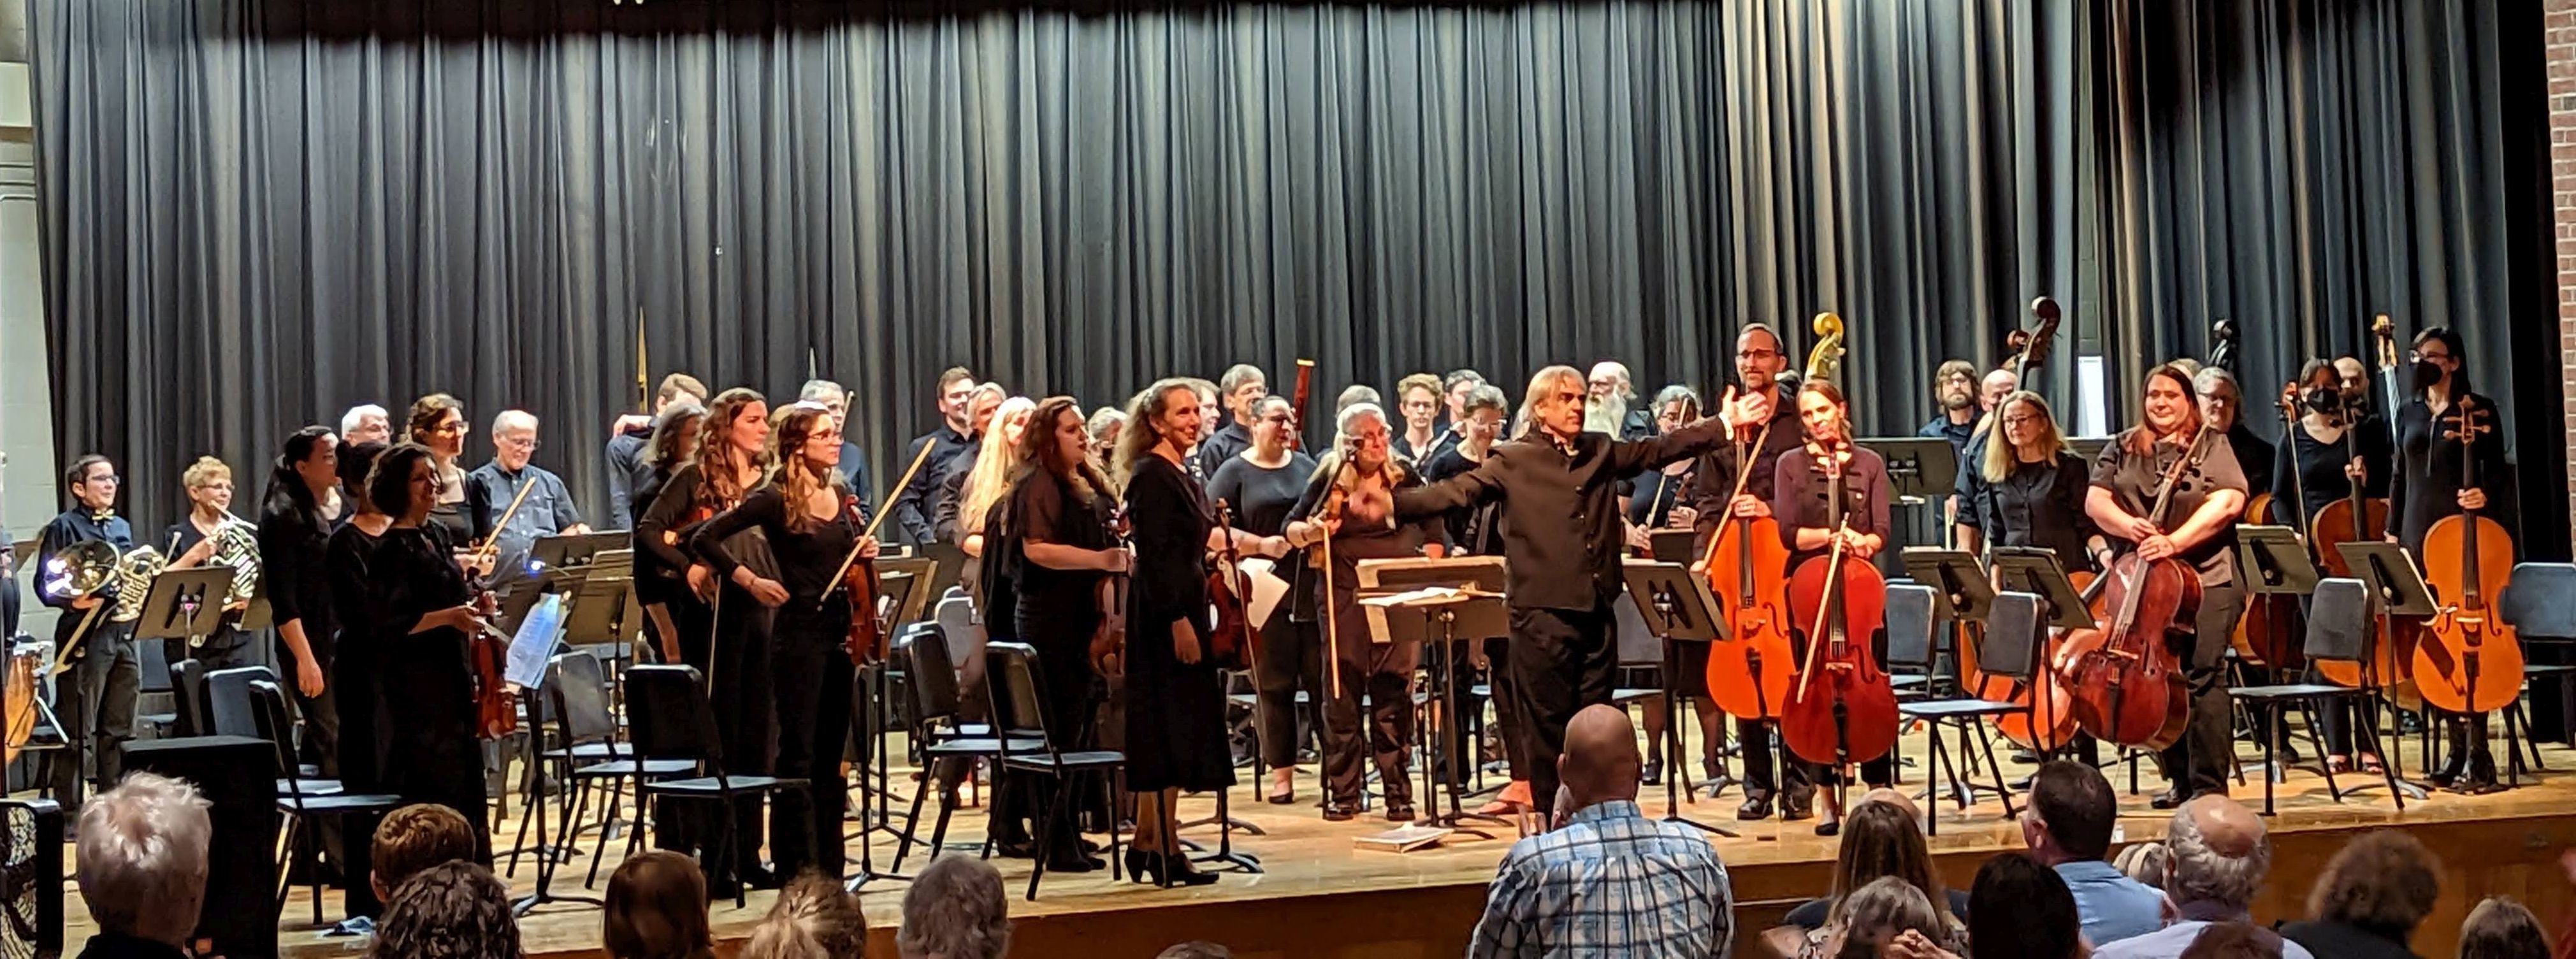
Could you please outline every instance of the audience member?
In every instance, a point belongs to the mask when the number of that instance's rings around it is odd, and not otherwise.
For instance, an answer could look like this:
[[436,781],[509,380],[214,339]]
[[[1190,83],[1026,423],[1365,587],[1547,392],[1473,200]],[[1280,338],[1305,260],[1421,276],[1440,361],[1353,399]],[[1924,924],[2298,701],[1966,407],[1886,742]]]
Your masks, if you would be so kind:
[[863,956],[868,926],[855,898],[837,881],[808,870],[782,890],[774,905],[740,951],[737,959],[848,959]]
[[2310,919],[2286,925],[2281,934],[2317,955],[2337,959],[2420,959],[2407,945],[2415,928],[2431,910],[2439,894],[2439,863],[2416,838],[2396,830],[2375,830],[2345,843],[2317,878],[2306,901]]
[[1869,957],[1873,959],[1957,959],[1959,954],[1938,944],[1951,917],[1935,908],[1919,888],[1897,876],[1884,876],[1841,898],[1822,938],[1812,939],[1797,955],[1799,959],[1844,959],[1848,957]]
[[211,825],[208,802],[189,783],[147,772],[127,774],[118,786],[92,797],[79,814],[75,867],[80,895],[98,929],[80,955],[85,959],[121,959],[125,957],[180,958],[198,922],[206,886]]
[[2030,855],[2009,852],[1995,855],[1980,867],[1972,888],[1968,922],[1969,940],[1979,955],[2012,959],[2071,959],[2084,955],[2079,910],[2067,884],[2057,872]]
[[1834,906],[1850,893],[1885,875],[1907,880],[1950,914],[1947,933],[1935,939],[1955,951],[1961,948],[1967,932],[1963,919],[1968,913],[1968,893],[1947,889],[1934,868],[1922,830],[1904,808],[1883,798],[1866,797],[1851,812],[1843,828],[1830,896],[1797,906],[1784,918],[1787,924],[1807,931],[1807,939],[1820,938]]
[[2272,931],[2254,925],[2250,922],[2238,920],[2207,924],[2198,931],[2190,944],[2180,955],[2180,959],[2282,959],[2285,948],[2298,948]]
[[1008,952],[1011,931],[1000,873],[982,859],[963,855],[940,856],[922,870],[906,891],[902,903],[903,918],[895,940],[903,959],[997,959]]
[[2549,959],[2550,948],[2537,917],[2526,907],[2507,897],[2489,897],[2473,908],[2460,929],[2458,959]]
[[[2173,813],[2165,842],[2171,853],[2170,872],[2164,887],[2178,914],[2178,920],[2156,932],[2103,944],[2096,954],[2099,959],[2174,959],[2194,945],[2204,929],[2216,923],[2249,921],[2252,901],[2267,875],[2271,852],[2266,828],[2258,815],[2233,800],[2215,794],[2195,798]],[[2273,947],[2288,959],[2313,959],[2304,947],[2293,943]]]
[[378,901],[389,901],[403,881],[435,865],[474,858],[475,842],[472,828],[459,813],[444,806],[426,803],[403,806],[386,815],[376,828],[371,843],[371,869],[369,880]]
[[506,888],[488,869],[470,861],[455,860],[431,866],[402,881],[389,899],[366,955],[371,959],[519,959],[522,955],[520,936]]
[[2128,844],[2114,857],[2113,864],[2122,873],[2146,886],[2163,889],[2170,870],[2171,856],[2169,850],[2163,842],[2150,841]]
[[1173,945],[1158,953],[1156,959],[1232,959],[1232,954],[1229,948],[1221,944],[1207,941],[1192,941]]
[[665,850],[650,850],[629,858],[613,872],[603,906],[603,946],[613,959],[713,959],[713,942],[707,917],[708,888],[696,861],[684,854]]
[[1568,953],[1638,957],[1713,957],[1726,955],[1732,940],[1733,903],[1727,875],[1712,846],[1689,825],[1646,818],[1636,803],[1642,764],[1635,730],[1624,710],[1596,704],[1581,711],[1568,723],[1558,768],[1569,814],[1563,828],[1517,841],[1500,865],[1469,948],[1470,957],[1562,955]]
[[2162,893],[2127,876],[2106,861],[2116,814],[2116,798],[2108,781],[2092,765],[2060,759],[2043,765],[2033,776],[2027,804],[2020,820],[2024,840],[2034,858],[2054,869],[2066,883],[2078,907],[2086,940],[2096,943],[2108,943],[2155,931],[2163,926],[2166,902]]

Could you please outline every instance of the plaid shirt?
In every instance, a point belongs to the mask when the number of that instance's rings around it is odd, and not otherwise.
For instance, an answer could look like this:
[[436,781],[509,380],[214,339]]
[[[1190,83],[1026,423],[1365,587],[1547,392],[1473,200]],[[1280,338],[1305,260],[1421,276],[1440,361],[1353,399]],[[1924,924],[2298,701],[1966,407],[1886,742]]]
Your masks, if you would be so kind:
[[1716,957],[1724,959],[1732,948],[1732,898],[1727,875],[1711,844],[1686,825],[1647,819],[1634,801],[1610,801],[1578,810],[1563,829],[1519,840],[1501,864],[1469,950],[1470,959],[1489,957]]

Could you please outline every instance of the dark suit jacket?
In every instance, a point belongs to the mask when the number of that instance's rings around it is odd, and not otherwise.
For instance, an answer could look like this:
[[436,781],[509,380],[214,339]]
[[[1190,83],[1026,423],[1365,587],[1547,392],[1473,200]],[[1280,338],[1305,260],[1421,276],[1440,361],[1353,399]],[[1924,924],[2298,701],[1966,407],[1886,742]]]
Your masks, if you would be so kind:
[[2423,959],[2410,949],[2400,934],[2374,931],[2358,926],[2337,922],[2304,921],[2287,924],[2279,930],[2283,937],[2297,943],[2321,959]]

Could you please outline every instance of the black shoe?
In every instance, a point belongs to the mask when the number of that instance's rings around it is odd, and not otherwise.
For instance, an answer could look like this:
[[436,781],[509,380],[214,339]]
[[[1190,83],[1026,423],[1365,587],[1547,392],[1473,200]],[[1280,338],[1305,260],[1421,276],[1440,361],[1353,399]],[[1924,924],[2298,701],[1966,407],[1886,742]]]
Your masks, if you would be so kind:
[[994,846],[995,854],[1004,858],[1019,859],[1033,859],[1036,853],[1034,841],[1024,836],[1014,838],[1006,837],[995,841]]
[[1814,834],[1820,837],[1832,837],[1838,835],[1840,824],[1839,820],[1829,820],[1819,823],[1813,828]]
[[1397,799],[1391,799],[1386,803],[1385,817],[1387,821],[1395,823],[1404,823],[1413,821],[1416,817],[1416,809],[1409,800]]
[[767,867],[752,867],[742,871],[741,879],[747,888],[753,890],[775,890],[783,888],[784,882],[776,871]]
[[1351,820],[1357,816],[1359,811],[1356,805],[1336,803],[1325,807],[1322,815],[1324,820],[1330,822],[1339,822]]
[[1660,759],[1648,761],[1644,764],[1641,777],[1641,784],[1645,786],[1660,786],[1664,769]]
[[1781,818],[1785,821],[1800,821],[1815,817],[1812,806],[1808,804],[1784,804],[1781,810]]
[[1772,805],[1769,796],[1755,795],[1747,797],[1737,810],[1737,818],[1742,821],[1756,821],[1768,818],[1772,812]]
[[1270,805],[1292,805],[1297,801],[1293,787],[1290,791],[1283,793],[1274,793],[1266,795],[1263,800]]
[[1046,871],[1062,873],[1082,873],[1096,871],[1107,868],[1106,862],[1101,859],[1068,850],[1060,850],[1051,856],[1045,865]]
[[2162,811],[2176,808],[2189,800],[2186,792],[2178,787],[2156,794],[2151,800],[2151,808]]

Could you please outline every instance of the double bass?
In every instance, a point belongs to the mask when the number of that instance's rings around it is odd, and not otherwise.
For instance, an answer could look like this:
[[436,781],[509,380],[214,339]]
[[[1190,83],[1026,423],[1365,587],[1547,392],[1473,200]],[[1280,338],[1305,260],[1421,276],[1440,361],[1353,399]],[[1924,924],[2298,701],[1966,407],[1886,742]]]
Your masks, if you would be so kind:
[[[2188,693],[2181,675],[2179,658],[2166,642],[2167,634],[2193,623],[2202,594],[2199,573],[2191,564],[2173,556],[2149,562],[2134,550],[2117,557],[2096,583],[2103,590],[2095,600],[2097,628],[2073,630],[2066,638],[2067,680],[2073,692],[2073,708],[2079,725],[2099,739],[2118,744],[2161,748],[2177,740],[2188,723]],[[2195,423],[2191,440],[2161,478],[2155,499],[2144,517],[2162,529],[2181,473],[2200,457],[2202,444],[2210,437],[2205,423]]]
[[[1788,598],[1793,615],[1808,626],[1806,655],[1780,719],[1781,738],[1793,753],[1809,761],[1840,768],[1888,755],[1898,736],[1898,712],[1891,680],[1874,659],[1870,639],[1884,624],[1885,582],[1873,564],[1847,552],[1839,539],[1828,554],[1802,562],[1791,578]],[[1840,440],[1818,450],[1817,461],[1827,478],[1830,529],[1848,531],[1844,462],[1850,455],[1848,441]]]
[[[1992,717],[1995,727],[2011,741],[2028,749],[2051,750],[2068,744],[2077,730],[2062,680],[2051,671],[2040,669],[2028,683],[1988,673],[1980,665],[1983,623],[1962,622],[1957,639],[1957,672],[1964,691],[1970,697],[2031,707],[2026,711]],[[2044,364],[2062,319],[2062,308],[2052,297],[2039,296],[2029,306],[2035,320],[2033,327],[2012,331],[2005,344],[2014,354],[2006,364],[2020,383]],[[1999,441],[2004,428],[1998,411],[1989,425],[1988,443]],[[2043,634],[2042,662],[2052,654],[2054,630]],[[2037,716],[2051,717],[2049,728],[2035,729]],[[1960,469],[1977,469],[1977,463],[1962,463]]]
[[[1770,516],[1726,516],[1712,537],[1703,565],[1725,629],[1723,637],[1710,644],[1706,680],[1711,699],[1728,714],[1744,720],[1776,720],[1785,706],[1795,668],[1786,593],[1789,552],[1784,546],[1777,521]],[[1772,426],[1767,421],[1746,445],[1739,441],[1734,449],[1738,475],[1728,505],[1741,495],[1752,472],[1752,459],[1763,448]]]
[[[2458,714],[2486,713],[2510,706],[2519,696],[2525,673],[2525,656],[2514,628],[2496,616],[2492,603],[2508,585],[2515,544],[2501,524],[2475,510],[2467,510],[2438,520],[2426,534],[2421,553],[2428,583],[2441,604],[2413,651],[2411,675],[2425,703],[2443,711]],[[2475,447],[2477,438],[2494,430],[2493,413],[2464,395],[2458,398],[2444,435],[2461,445],[2463,488],[2477,488]]]

